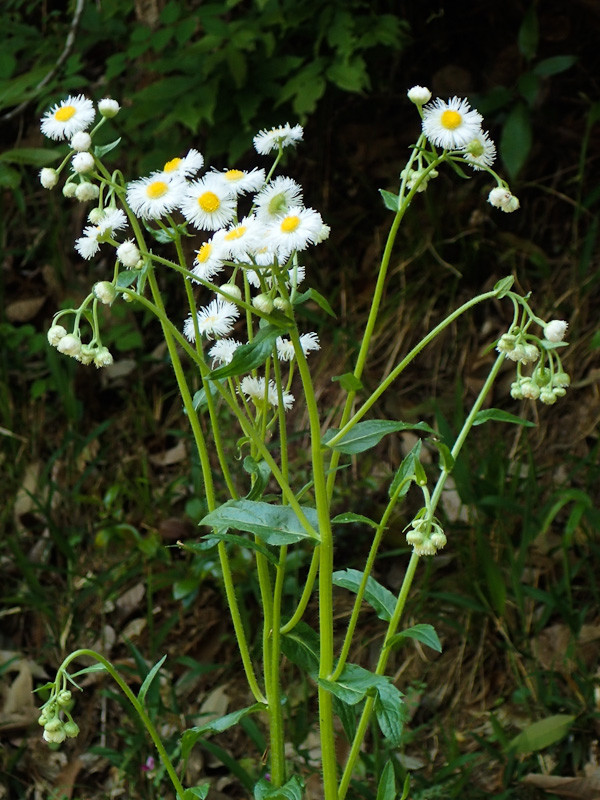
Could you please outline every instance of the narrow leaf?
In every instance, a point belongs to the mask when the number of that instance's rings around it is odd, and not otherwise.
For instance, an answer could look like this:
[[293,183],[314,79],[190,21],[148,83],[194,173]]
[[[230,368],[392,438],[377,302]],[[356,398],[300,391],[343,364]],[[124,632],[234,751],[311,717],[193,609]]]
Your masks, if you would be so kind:
[[378,786],[376,800],[396,800],[396,791],[395,776],[392,762],[388,760],[383,770]]
[[236,711],[202,725],[193,727],[186,730],[181,737],[181,746],[182,758],[186,761],[192,748],[199,738],[211,733],[220,733],[237,724],[246,716],[261,711],[266,710],[267,706],[263,703],[257,703],[250,706]]
[[422,443],[420,438],[415,444],[411,450],[405,457],[401,463],[388,490],[388,494],[391,498],[402,483],[402,487],[399,492],[398,496],[403,497],[409,491],[411,480],[415,472],[415,464],[419,459]]
[[259,500],[262,496],[268,484],[271,474],[270,466],[263,460],[258,462],[251,456],[245,456],[243,463],[244,470],[255,478],[251,488],[246,497],[249,500]]
[[151,669],[146,676],[141,686],[137,697],[140,703],[144,704],[146,695],[154,679],[160,668],[168,656],[164,655]]
[[503,298],[510,290],[514,282],[514,278],[512,275],[504,278],[500,280],[495,284],[494,289],[498,298]]
[[343,524],[356,523],[358,522],[363,523],[375,528],[378,528],[378,523],[371,519],[363,515],[352,512],[345,512],[334,517],[331,521],[332,523]]
[[[424,422],[414,423],[408,423],[385,420],[371,420],[364,422],[359,422],[331,448],[346,454],[356,454],[367,450],[377,445],[384,436],[390,433],[406,430],[417,430],[434,433],[431,427]],[[337,433],[337,429],[329,429],[323,438],[323,443],[327,444]]]
[[331,306],[325,297],[313,288],[311,288],[294,298],[294,305],[305,303],[309,300],[313,301],[323,310],[329,315],[335,318],[336,315]]
[[121,140],[120,136],[119,138],[112,142],[108,144],[101,146],[94,146],[94,155],[99,159],[103,158],[104,156],[118,146]]
[[569,55],[560,55],[541,60],[533,67],[533,72],[540,77],[547,77],[564,72],[571,68],[578,60],[577,56]]
[[509,748],[521,754],[529,754],[543,749],[563,739],[568,733],[571,725],[576,717],[572,715],[558,714],[546,718],[530,725],[514,738],[509,744]]
[[384,202],[386,208],[391,211],[396,212],[399,210],[400,200],[399,196],[383,189],[378,189],[381,195]]
[[491,420],[495,421],[512,423],[528,427],[535,427],[535,423],[521,418],[508,412],[495,408],[490,408],[480,411],[476,414],[473,422],[473,426],[481,425]]

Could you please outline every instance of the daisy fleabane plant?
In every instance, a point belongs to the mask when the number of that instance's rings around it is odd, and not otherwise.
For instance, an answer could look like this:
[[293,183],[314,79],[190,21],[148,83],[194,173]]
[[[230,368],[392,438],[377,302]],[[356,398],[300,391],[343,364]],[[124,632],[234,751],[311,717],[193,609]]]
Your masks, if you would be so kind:
[[[407,92],[421,119],[421,130],[399,178],[397,193],[381,190],[385,205],[394,214],[352,367],[335,379],[344,394],[338,408],[321,408],[312,370],[332,327],[307,331],[306,319],[336,315],[325,298],[309,285],[314,249],[326,243],[331,231],[320,212],[304,200],[312,195],[290,176],[275,174],[286,148],[300,148],[304,129],[288,123],[257,133],[253,140],[257,156],[270,156],[271,165],[246,168],[208,166],[199,148],[173,156],[149,174],[128,180],[105,165],[104,158],[119,142],[97,145],[103,123],[120,113],[120,103],[108,97],[95,104],[82,95],[67,97],[44,115],[40,129],[50,140],[65,141],[69,149],[59,167],[40,170],[41,186],[53,191],[64,176],[63,195],[92,205],[74,247],[75,256],[108,271],[77,307],[59,310],[47,333],[50,346],[82,363],[110,370],[114,358],[102,340],[102,319],[116,302],[133,302],[156,318],[163,335],[203,477],[202,543],[179,544],[186,551],[215,549],[251,703],[220,719],[205,721],[181,732],[182,770],[175,765],[142,701],[149,683],[161,669],[162,661],[155,664],[137,695],[117,669],[102,654],[86,649],[73,652],[60,665],[39,718],[45,740],[57,745],[79,733],[73,713],[71,662],[93,658],[113,677],[148,731],[178,800],[207,797],[209,777],[199,786],[184,787],[185,764],[196,741],[257,713],[265,723],[267,748],[251,767],[257,800],[283,797],[300,800],[306,778],[320,776],[321,785],[312,791],[327,800],[344,800],[353,781],[370,781],[369,793],[387,800],[397,797],[391,760],[379,770],[379,759],[361,762],[367,731],[385,738],[387,750],[401,748],[408,713],[387,663],[395,643],[408,636],[438,650],[442,645],[430,624],[403,629],[403,611],[421,559],[430,559],[450,544],[437,509],[448,477],[472,427],[492,419],[520,422],[517,416],[484,405],[498,375],[507,367],[516,371],[507,400],[554,404],[565,395],[571,381],[560,359],[568,322],[537,317],[526,298],[513,291],[512,275],[461,305],[380,376],[362,382],[376,332],[382,341],[381,312],[395,240],[406,210],[446,166],[469,166],[478,180],[490,175],[489,205],[506,213],[517,211],[520,202],[493,168],[497,151],[480,115],[465,98],[435,99],[427,87],[413,86]],[[512,304],[513,322],[488,349],[490,370],[455,439],[447,441],[428,422],[365,418],[425,347],[476,304],[505,299]],[[383,512],[374,520],[365,518],[361,493],[335,490],[348,465],[359,474],[361,453],[406,429],[425,437],[442,455],[439,471],[421,466],[422,438],[395,467]],[[316,771],[294,748],[288,730],[294,688],[283,683],[285,659],[304,672],[303,686],[314,685],[320,765]],[[408,560],[398,595],[378,583],[372,573],[384,535],[391,527],[405,531]],[[363,571],[335,563],[333,532],[347,523],[364,524],[373,535]],[[356,624],[366,601],[385,624],[375,669],[349,662],[350,653],[361,653]],[[252,561],[261,613],[258,623],[241,609],[232,570],[232,555],[240,546]],[[333,585],[348,590],[353,597],[344,632],[333,610]],[[179,297],[169,297],[169,316],[160,288],[167,270],[179,277]],[[416,514],[402,517],[400,504],[410,489],[423,500]],[[348,748],[337,748],[342,729],[349,739]],[[306,570],[298,571],[298,559],[310,559]]]

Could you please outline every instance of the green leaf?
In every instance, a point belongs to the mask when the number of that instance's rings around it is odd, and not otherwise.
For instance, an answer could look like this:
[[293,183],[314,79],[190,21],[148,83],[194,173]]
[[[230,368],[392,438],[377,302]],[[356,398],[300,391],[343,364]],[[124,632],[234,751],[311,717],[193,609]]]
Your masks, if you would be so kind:
[[[371,420],[364,422],[359,422],[340,440],[332,448],[346,454],[356,454],[367,450],[377,445],[382,438],[389,433],[407,430],[417,430],[434,433],[433,429],[424,422],[414,423],[407,423],[384,420]],[[327,444],[337,433],[337,429],[329,429],[323,438],[323,443]]]
[[244,499],[228,501],[202,519],[199,524],[210,526],[217,529],[224,529],[231,528],[252,533],[267,543],[275,545],[285,545],[295,543],[304,539],[318,540],[318,519],[316,509],[309,507],[301,507],[309,523],[315,532],[314,536],[308,533],[301,524],[296,514],[291,507],[271,504],[260,501],[253,501]]
[[306,623],[300,621],[290,632],[285,634],[282,638],[282,650],[285,656],[294,664],[299,667],[311,677],[316,677],[319,669],[319,662],[320,642],[319,637],[315,630]]
[[160,668],[168,656],[165,655],[153,666],[146,676],[139,690],[137,698],[142,705],[143,705],[147,693],[154,679]]
[[504,278],[500,280],[496,283],[494,287],[494,291],[499,299],[503,298],[509,292],[513,285],[514,281],[514,277],[512,275]]
[[560,55],[541,60],[533,67],[533,72],[540,77],[547,77],[564,72],[571,68],[578,60],[577,56],[569,55]]
[[376,800],[396,800],[396,789],[394,768],[391,760],[388,760],[382,772],[377,791]]
[[375,528],[378,528],[378,523],[371,519],[363,515],[352,512],[344,512],[334,517],[331,521],[333,523],[342,524],[359,523],[363,523]]
[[380,677],[357,665],[347,663],[337,681],[321,678],[318,679],[318,684],[343,702],[349,705],[354,705],[360,702],[375,685]]
[[[193,407],[195,411],[202,412],[208,407],[208,397],[205,387],[195,392],[193,399]],[[215,399],[218,393],[216,382],[207,384],[211,397]],[[184,413],[188,413],[185,410],[184,408]],[[224,378],[222,382],[224,382]]]
[[525,103],[521,102],[515,105],[507,117],[502,131],[500,143],[500,151],[505,165],[513,180],[520,171],[528,157],[532,143],[532,137],[530,113]]
[[207,796],[211,786],[210,782],[208,782],[197,786],[189,788],[185,790],[183,796],[182,800],[198,800],[196,799],[204,800]]
[[247,715],[261,711],[266,710],[267,706],[263,703],[256,702],[251,706],[236,711],[214,720],[209,721],[203,725],[190,728],[184,732],[181,738],[181,750],[183,760],[187,759],[192,748],[198,739],[212,733],[220,733],[237,724]]
[[350,372],[337,376],[333,376],[330,380],[339,382],[343,389],[348,392],[357,392],[363,389],[363,383],[351,372]]
[[388,494],[391,498],[399,489],[398,497],[402,497],[407,494],[412,479],[415,474],[415,465],[419,460],[420,453],[423,442],[419,439],[415,444],[411,450],[405,457],[401,463],[388,490]]
[[518,32],[518,44],[519,50],[526,59],[530,60],[535,57],[537,50],[539,38],[539,26],[536,8],[533,2],[525,14]]
[[304,783],[299,776],[295,775],[281,787],[275,786],[264,778],[260,779],[254,788],[254,794],[255,800],[302,800],[304,789]]
[[213,544],[219,541],[229,542],[238,546],[258,552],[274,565],[278,564],[279,560],[275,555],[264,546],[250,538],[234,534],[217,531],[214,531],[203,537],[202,543],[183,544],[183,549],[195,550],[198,552],[204,552]]
[[259,500],[262,496],[268,484],[271,474],[271,470],[267,463],[263,460],[258,462],[251,456],[245,456],[243,463],[243,467],[246,472],[255,477],[254,482],[246,497],[249,500]]
[[424,644],[437,652],[442,652],[442,647],[438,636],[434,628],[429,624],[417,624],[391,637],[386,643],[386,647],[395,647],[403,643],[406,638],[414,639]]
[[478,412],[475,416],[473,423],[473,426],[477,426],[485,423],[491,420],[495,421],[512,423],[529,427],[535,427],[535,423],[521,418],[508,412],[495,408],[490,408]]
[[128,288],[136,280],[139,275],[139,271],[135,270],[126,270],[119,273],[115,285],[116,289]]
[[315,289],[311,288],[301,294],[296,296],[293,301],[294,305],[302,304],[310,300],[314,302],[329,315],[335,319],[336,315],[326,298]]
[[574,715],[557,714],[546,718],[530,725],[509,742],[509,748],[520,754],[529,754],[543,749],[563,739],[569,732],[570,726],[576,718]]
[[381,195],[384,202],[386,208],[396,213],[399,209],[400,201],[399,195],[394,194],[388,191],[383,189],[378,189]]
[[402,743],[402,736],[404,725],[408,718],[408,713],[403,700],[403,693],[389,681],[377,683],[377,693],[374,708],[378,723],[381,731],[392,747],[399,747]]
[[18,171],[4,163],[0,163],[0,186],[10,189],[16,189],[19,185],[22,177]]
[[[364,599],[376,611],[378,618],[384,621],[390,621],[395,610],[397,599],[393,593],[379,583],[371,576],[369,576],[367,582]],[[334,585],[344,588],[352,592],[357,593],[363,577],[363,572],[353,569],[348,569],[334,572],[332,578]]]
[[104,157],[108,153],[117,147],[121,140],[121,136],[119,138],[108,144],[94,147],[94,156],[100,159]]
[[0,153],[0,161],[17,164],[28,165],[36,167],[42,167],[62,157],[63,153],[57,149],[35,148],[16,148]]
[[448,473],[451,472],[454,467],[455,461],[448,446],[437,438],[433,438],[429,440],[436,448],[440,454],[440,465],[441,469]]
[[264,327],[260,328],[253,341],[239,347],[235,350],[231,362],[211,371],[208,375],[209,380],[216,380],[248,373],[252,370],[264,364],[273,351],[276,340],[286,329],[269,324]]

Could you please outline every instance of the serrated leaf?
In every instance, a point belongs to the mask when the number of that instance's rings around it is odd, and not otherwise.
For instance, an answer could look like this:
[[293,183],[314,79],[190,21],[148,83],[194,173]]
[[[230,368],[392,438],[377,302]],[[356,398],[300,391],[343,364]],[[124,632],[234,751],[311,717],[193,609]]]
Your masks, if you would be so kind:
[[263,703],[256,703],[250,706],[231,713],[200,726],[196,726],[186,730],[181,737],[181,749],[182,757],[185,761],[189,756],[190,751],[198,739],[210,733],[220,733],[237,724],[247,715],[261,711],[266,710],[267,706]]
[[99,159],[103,158],[104,156],[118,146],[121,140],[121,136],[119,138],[108,144],[94,147],[94,155]]
[[418,641],[438,652],[442,653],[442,646],[435,630],[430,624],[418,624],[392,636],[386,643],[386,647],[394,647],[403,643],[405,639],[410,638]]
[[535,427],[535,423],[521,418],[508,412],[495,408],[489,408],[480,411],[476,414],[473,422],[473,426],[477,426],[493,420],[493,421],[506,422],[520,425],[528,427]]
[[381,195],[384,202],[385,207],[395,213],[399,210],[400,200],[399,195],[394,194],[388,191],[383,189],[378,189]]
[[514,278],[512,275],[504,278],[500,280],[496,283],[494,287],[494,291],[499,299],[504,297],[509,292],[512,287],[514,283]]
[[296,296],[294,300],[294,305],[301,304],[309,300],[314,301],[323,310],[335,319],[336,315],[326,298],[316,290],[311,288],[301,294]]
[[[433,429],[424,422],[414,423],[407,423],[384,420],[371,420],[364,422],[359,422],[339,441],[335,445],[331,445],[332,448],[346,454],[356,454],[367,450],[377,445],[384,436],[390,433],[406,430],[417,430],[434,433]],[[337,433],[337,429],[329,429],[323,437],[323,443],[327,444]]]
[[168,656],[165,655],[153,666],[146,676],[141,686],[137,697],[140,703],[143,705],[147,693],[154,679],[160,668]]
[[546,718],[530,725],[508,743],[510,749],[522,754],[529,754],[546,748],[564,738],[569,732],[570,727],[576,718],[574,715],[557,714]]
[[301,524],[295,512],[291,507],[244,499],[228,501],[202,519],[199,524],[206,525],[221,530],[231,528],[252,533],[267,543],[274,545],[287,545],[306,539],[317,540],[318,520],[317,513],[314,508],[303,506],[302,511],[316,535],[309,534]]
[[403,693],[389,681],[377,683],[377,696],[375,702],[374,709],[381,732],[392,747],[399,747],[402,743],[402,736],[404,724],[407,720],[408,714],[403,699]]
[[260,328],[252,342],[239,346],[234,352],[231,362],[211,371],[208,375],[209,380],[216,380],[248,373],[254,369],[264,364],[272,353],[277,338],[282,335],[285,329],[270,324]]
[[339,382],[343,389],[348,392],[357,392],[363,389],[363,383],[351,372],[349,372],[338,376],[334,376],[330,379],[333,381]]
[[295,775],[281,787],[277,787],[262,777],[254,787],[254,794],[255,800],[302,800],[304,789],[304,782],[299,776]]
[[[390,621],[395,610],[397,599],[393,593],[379,583],[371,576],[369,576],[367,582],[364,599],[376,612],[378,618],[388,622]],[[349,568],[347,569],[334,572],[332,578],[334,585],[344,588],[352,592],[357,593],[359,589],[364,572]]]

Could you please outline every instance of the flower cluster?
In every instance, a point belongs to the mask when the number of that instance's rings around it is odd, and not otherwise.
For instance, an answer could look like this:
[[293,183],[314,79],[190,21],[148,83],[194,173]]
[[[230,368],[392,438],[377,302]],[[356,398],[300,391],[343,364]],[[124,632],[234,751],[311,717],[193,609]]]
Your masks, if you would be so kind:
[[[517,378],[511,385],[511,396],[515,399],[539,399],[543,404],[551,405],[566,394],[566,390],[570,383],[570,376],[564,372],[557,348],[567,344],[563,341],[568,325],[565,321],[555,319],[546,324],[540,320],[545,334],[541,339],[526,332],[525,328],[514,328],[508,333],[501,335],[496,349],[517,363]],[[530,375],[522,375],[522,365],[535,364]]]
[[[505,183],[490,169],[496,158],[496,147],[489,135],[482,127],[483,118],[479,112],[471,107],[467,100],[455,96],[445,101],[440,98],[431,101],[431,92],[426,87],[414,86],[408,92],[408,97],[418,108],[422,118],[422,133],[432,146],[443,149],[451,160],[463,160],[475,171],[486,170],[496,178],[497,186],[490,191],[488,198],[490,204],[507,213],[513,212],[519,208],[519,201],[510,191]],[[416,184],[418,191],[424,191],[428,180],[437,176],[437,171],[424,169],[421,158],[417,169],[411,169],[403,173],[402,177],[406,177],[409,190]],[[420,182],[422,176],[425,180]]]
[[412,545],[415,554],[421,556],[433,556],[446,545],[447,539],[440,524],[436,518],[421,517],[417,516],[412,521],[408,527],[409,529],[406,535],[407,542]]
[[38,722],[44,729],[43,738],[50,743],[60,744],[67,738],[75,738],[79,732],[79,727],[74,721],[70,712],[73,705],[72,695],[69,690],[63,689],[58,692],[54,692],[42,708]]

